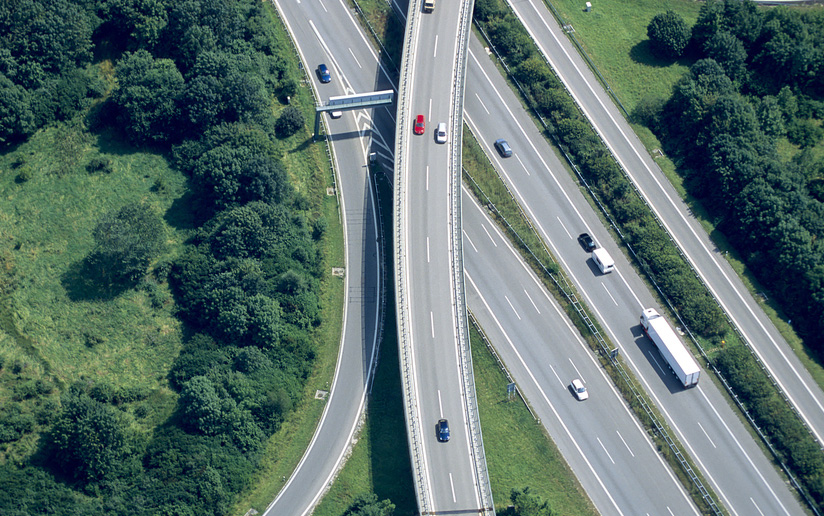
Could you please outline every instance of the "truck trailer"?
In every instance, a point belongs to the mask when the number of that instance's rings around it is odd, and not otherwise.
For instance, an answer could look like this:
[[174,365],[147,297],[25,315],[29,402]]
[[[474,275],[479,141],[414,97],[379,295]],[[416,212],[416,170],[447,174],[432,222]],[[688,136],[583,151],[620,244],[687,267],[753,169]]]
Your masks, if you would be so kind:
[[641,313],[640,322],[645,334],[653,342],[676,376],[685,388],[694,387],[698,382],[700,374],[699,366],[692,355],[663,317],[654,308],[647,308]]

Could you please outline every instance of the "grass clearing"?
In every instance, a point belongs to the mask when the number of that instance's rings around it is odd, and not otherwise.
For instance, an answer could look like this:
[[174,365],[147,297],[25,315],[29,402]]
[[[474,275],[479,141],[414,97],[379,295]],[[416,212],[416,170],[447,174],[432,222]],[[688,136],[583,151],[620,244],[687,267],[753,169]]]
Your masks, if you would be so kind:
[[[139,421],[145,431],[152,427],[178,396],[167,388],[166,374],[181,347],[181,325],[174,315],[174,303],[164,279],[150,279],[147,283],[105,299],[87,297],[77,282],[79,265],[93,248],[92,230],[102,215],[131,202],[140,203],[165,216],[167,243],[166,252],[152,265],[173,259],[181,250],[188,233],[188,212],[178,204],[188,188],[184,175],[170,168],[163,156],[114,142],[108,135],[87,133],[77,119],[43,128],[26,141],[0,156],[0,285],[0,327],[5,338],[0,339],[0,359],[14,367],[5,367],[0,376],[0,401],[25,382],[42,380],[57,389],[79,380],[136,389],[152,397],[153,405]],[[34,450],[24,441],[4,446],[2,456],[21,460]],[[88,173],[85,165],[96,156],[111,159],[112,173]],[[20,402],[26,410],[44,410],[36,399]]]
[[671,9],[682,16],[688,26],[693,26],[703,3],[692,0],[616,0],[609,2],[594,2],[592,12],[584,12],[581,0],[545,0],[557,10],[566,22],[572,25],[583,47],[627,110],[631,112],[644,97],[668,99],[673,85],[693,62],[687,58],[673,62],[659,59],[653,56],[649,48],[646,29],[653,16]]

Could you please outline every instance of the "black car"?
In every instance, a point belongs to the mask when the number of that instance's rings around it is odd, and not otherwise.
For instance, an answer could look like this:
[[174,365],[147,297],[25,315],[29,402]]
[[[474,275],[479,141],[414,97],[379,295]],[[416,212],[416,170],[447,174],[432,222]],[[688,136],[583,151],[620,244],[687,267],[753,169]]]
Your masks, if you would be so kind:
[[583,233],[578,236],[578,242],[586,252],[591,252],[597,248],[596,244],[592,238],[588,233]]
[[327,83],[331,82],[332,78],[331,79],[331,74],[325,64],[319,64],[317,71],[321,83]]
[[498,139],[493,143],[496,149],[502,157],[506,158],[512,156],[512,151],[507,141],[503,139]]
[[448,442],[450,438],[450,432],[447,419],[439,419],[437,426],[437,433],[439,442]]

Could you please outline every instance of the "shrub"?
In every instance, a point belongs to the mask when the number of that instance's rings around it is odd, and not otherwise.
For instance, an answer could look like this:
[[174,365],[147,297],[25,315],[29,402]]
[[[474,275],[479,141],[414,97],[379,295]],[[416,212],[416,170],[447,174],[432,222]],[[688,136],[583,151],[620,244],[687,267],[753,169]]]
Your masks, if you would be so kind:
[[90,160],[86,167],[86,168],[89,173],[94,173],[101,172],[109,174],[113,171],[112,165],[112,161],[108,158],[103,156],[96,156]]
[[123,459],[132,453],[126,431],[126,426],[120,413],[108,405],[101,403],[82,393],[70,393],[63,399],[63,410],[47,438],[48,447],[55,465],[64,473],[78,480],[86,482],[95,481],[114,474],[120,469]]
[[276,132],[279,138],[285,138],[291,136],[305,126],[305,118],[300,110],[293,106],[287,106],[282,112],[275,125]]
[[647,33],[653,53],[659,57],[667,59],[672,59],[680,57],[686,48],[690,40],[691,34],[690,30],[680,15],[672,11],[668,11],[657,15],[652,19],[647,28]]
[[93,233],[96,244],[94,251],[87,259],[98,280],[107,281],[114,284],[122,284],[134,282],[146,273],[151,259],[162,251],[165,239],[163,221],[149,207],[132,202],[119,210],[105,215],[96,226]]

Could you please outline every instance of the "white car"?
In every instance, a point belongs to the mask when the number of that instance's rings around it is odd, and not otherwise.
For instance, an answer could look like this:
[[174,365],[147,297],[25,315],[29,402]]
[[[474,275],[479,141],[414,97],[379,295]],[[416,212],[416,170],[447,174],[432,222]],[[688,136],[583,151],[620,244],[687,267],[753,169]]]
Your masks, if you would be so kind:
[[331,118],[333,119],[337,119],[342,117],[342,111],[338,110],[334,110],[336,111],[332,111],[329,113]]
[[588,393],[581,380],[576,378],[577,379],[573,379],[570,385],[576,397],[579,401],[583,401],[588,399]]
[[437,128],[435,134],[435,138],[436,142],[441,144],[446,143],[447,139],[447,134],[446,123],[442,122],[437,124]]

